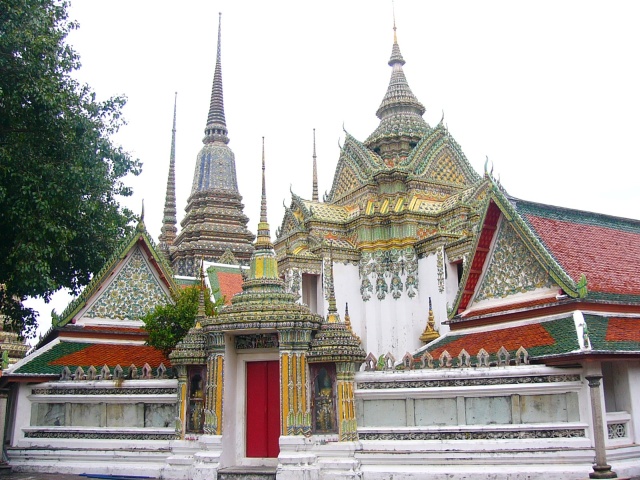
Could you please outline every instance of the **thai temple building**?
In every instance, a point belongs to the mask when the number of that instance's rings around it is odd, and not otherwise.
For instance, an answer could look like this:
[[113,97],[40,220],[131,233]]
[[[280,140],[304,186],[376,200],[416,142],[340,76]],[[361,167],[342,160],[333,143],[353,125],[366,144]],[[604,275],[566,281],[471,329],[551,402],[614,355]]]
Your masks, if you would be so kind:
[[[158,247],[150,238],[142,221],[82,294],[60,315],[32,353],[4,372],[0,380],[8,393],[4,451],[13,470],[147,476],[166,479],[269,479],[286,480],[481,479],[514,480],[622,478],[640,474],[640,275],[640,221],[524,201],[511,196],[487,168],[476,173],[443,122],[431,127],[424,119],[425,108],[409,87],[394,24],[390,81],[377,112],[379,126],[363,141],[345,132],[330,192],[319,200],[315,165],[311,200],[293,194],[273,239],[267,214],[267,165],[263,138],[261,214],[256,237],[247,229],[223,108],[219,27],[216,65],[209,114],[181,232],[177,231],[175,196],[175,112],[163,224]],[[176,290],[187,283],[208,285],[227,301],[216,316],[205,315],[203,292],[193,327],[168,356],[149,346],[141,317],[153,307],[172,301]]]

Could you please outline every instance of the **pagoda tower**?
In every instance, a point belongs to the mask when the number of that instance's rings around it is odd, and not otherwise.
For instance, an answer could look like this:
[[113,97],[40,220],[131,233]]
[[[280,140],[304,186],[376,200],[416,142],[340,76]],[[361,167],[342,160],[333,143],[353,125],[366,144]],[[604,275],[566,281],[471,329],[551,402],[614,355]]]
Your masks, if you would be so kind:
[[176,119],[177,93],[176,91],[174,102],[174,109],[172,134],[169,171],[168,175],[161,231],[159,238],[159,248],[169,262],[170,260],[170,250],[176,238],[177,230],[177,220],[175,182],[175,150],[176,128]]
[[253,252],[254,235],[247,229],[248,218],[243,212],[242,197],[238,191],[234,152],[228,147],[229,140],[224,111],[221,65],[221,31],[219,18],[218,38],[216,63],[209,110],[205,130],[204,145],[197,158],[191,193],[188,199],[185,217],[181,223],[182,230],[175,240],[171,253],[171,263],[176,275],[196,276],[201,259],[209,261],[217,261],[228,250],[240,263],[248,263]]

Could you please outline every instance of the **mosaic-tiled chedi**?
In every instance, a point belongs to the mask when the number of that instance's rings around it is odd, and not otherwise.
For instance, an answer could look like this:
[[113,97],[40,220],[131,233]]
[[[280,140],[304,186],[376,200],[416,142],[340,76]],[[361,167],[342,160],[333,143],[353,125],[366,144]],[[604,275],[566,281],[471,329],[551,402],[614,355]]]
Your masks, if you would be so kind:
[[224,338],[225,332],[240,336],[257,331],[266,333],[277,333],[278,339],[280,377],[281,435],[307,435],[311,433],[311,411],[307,399],[307,355],[313,332],[319,329],[323,318],[311,313],[307,307],[296,303],[296,296],[285,291],[283,280],[279,279],[277,262],[270,238],[270,230],[267,221],[266,198],[264,178],[264,160],[263,156],[263,186],[261,215],[255,249],[251,259],[249,276],[242,286],[242,292],[234,296],[230,306],[225,307],[217,317],[206,318],[202,325],[209,338],[209,352],[207,366],[207,387],[204,432],[221,435],[223,422],[222,417],[223,375],[225,348]]
[[224,111],[221,69],[221,32],[219,23],[217,55],[210,105],[205,132],[204,145],[197,158],[191,193],[186,209],[186,215],[181,224],[182,228],[174,243],[171,253],[172,266],[176,274],[181,275],[196,276],[201,257],[209,261],[216,261],[229,249],[240,262],[249,262],[253,249],[252,243],[254,236],[247,228],[248,219],[243,212],[242,198],[238,189],[234,154],[228,146],[229,140]]

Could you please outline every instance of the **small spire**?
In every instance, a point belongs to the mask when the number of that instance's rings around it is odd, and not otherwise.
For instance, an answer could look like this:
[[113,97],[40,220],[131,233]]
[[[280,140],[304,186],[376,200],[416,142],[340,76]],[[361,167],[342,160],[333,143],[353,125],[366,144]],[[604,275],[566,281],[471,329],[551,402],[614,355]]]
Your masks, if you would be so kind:
[[351,329],[350,314],[349,316],[348,301],[345,305],[345,315],[344,319],[345,323],[349,329]]
[[224,111],[223,90],[221,68],[221,11],[219,17],[216,63],[212,88],[210,104],[205,133],[204,143],[210,143],[216,141],[220,141],[228,145],[229,140]]
[[429,310],[427,324],[425,329],[419,339],[426,344],[436,339],[440,336],[438,332],[435,328],[435,318],[432,306],[432,301],[430,296],[429,299]]
[[313,130],[313,181],[312,200],[317,202],[319,201],[318,192],[317,168],[316,146],[315,127]]
[[266,189],[265,166],[265,150],[264,137],[262,137],[262,193],[261,200],[260,221],[258,225],[258,232],[256,246],[260,245],[272,248],[270,236],[270,229],[267,218],[267,206]]
[[138,223],[136,229],[139,233],[145,230],[144,217],[144,199],[142,199],[142,203],[141,210],[140,218]]
[[265,170],[265,156],[264,135],[262,138],[262,185],[261,208],[261,212],[260,221],[267,223],[267,208],[266,193]]
[[168,258],[169,252],[169,247],[172,246],[177,234],[177,218],[175,180],[175,154],[176,126],[177,92],[175,92],[171,146],[170,157],[170,162],[166,188],[165,201],[161,231],[159,238],[160,248]]
[[201,257],[199,273],[200,285],[200,289],[198,309],[197,313],[196,324],[198,323],[198,319],[202,319],[206,317],[205,300],[205,296],[204,298],[206,286],[205,281],[203,263],[204,265],[204,257]]
[[333,254],[332,243],[330,240],[329,245],[329,265],[330,263],[329,272],[329,297],[328,299],[329,303],[327,321],[330,323],[339,323],[339,317],[337,311],[337,307],[336,303],[334,282],[333,267]]

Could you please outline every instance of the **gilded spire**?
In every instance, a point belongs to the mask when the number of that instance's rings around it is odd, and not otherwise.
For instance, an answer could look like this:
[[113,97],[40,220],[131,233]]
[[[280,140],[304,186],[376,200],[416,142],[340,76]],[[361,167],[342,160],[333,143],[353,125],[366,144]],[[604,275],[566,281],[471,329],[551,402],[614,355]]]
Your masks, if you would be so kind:
[[160,249],[168,256],[170,247],[172,246],[177,234],[177,217],[175,183],[175,152],[176,122],[177,92],[175,92],[171,146],[169,171],[167,181],[164,210],[161,231],[159,238]]
[[219,13],[219,18],[217,48],[216,63],[212,88],[209,111],[205,131],[204,143],[209,143],[219,141],[227,144],[229,141],[224,111],[223,90],[221,68],[221,13]]
[[313,130],[313,180],[312,201],[319,202],[318,191],[317,168],[316,146],[315,128]]

